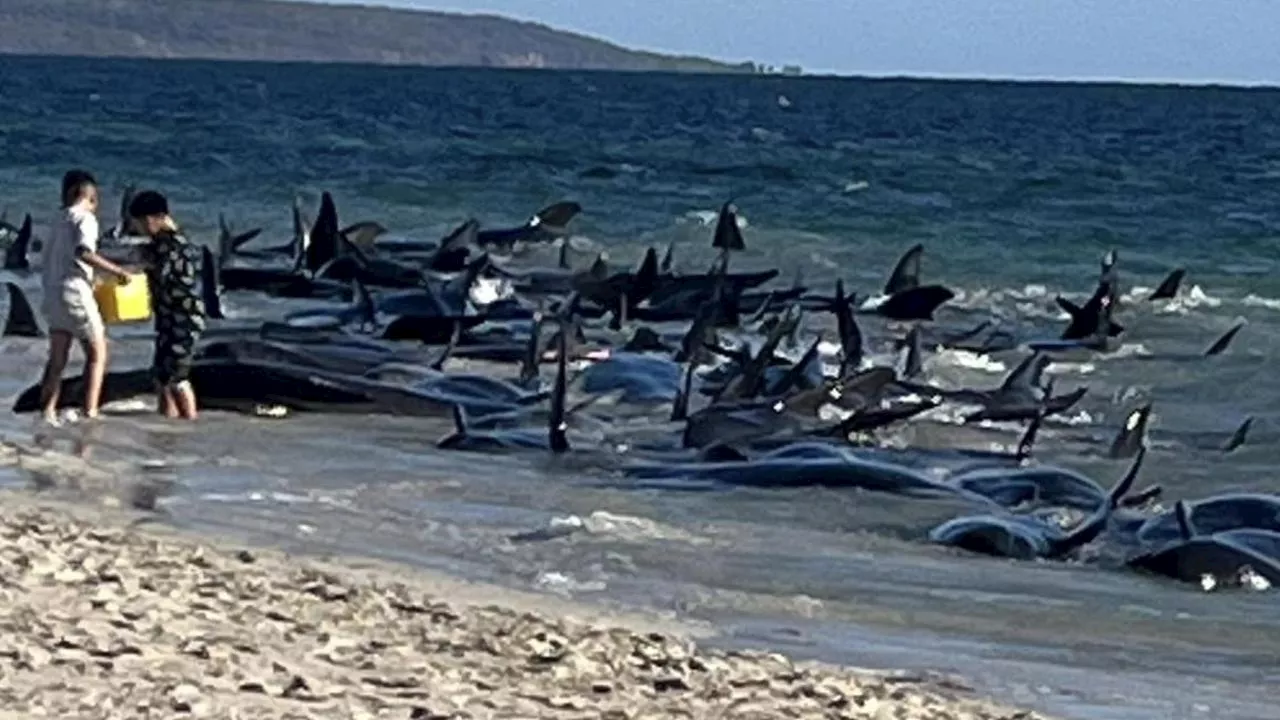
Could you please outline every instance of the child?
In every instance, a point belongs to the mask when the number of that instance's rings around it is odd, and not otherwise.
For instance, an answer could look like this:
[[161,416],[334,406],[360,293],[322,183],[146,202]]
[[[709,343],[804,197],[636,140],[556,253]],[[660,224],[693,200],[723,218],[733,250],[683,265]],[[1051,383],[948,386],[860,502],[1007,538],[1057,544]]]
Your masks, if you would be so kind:
[[145,250],[156,331],[153,371],[158,391],[158,411],[170,418],[197,419],[196,396],[189,377],[196,345],[205,327],[205,311],[198,289],[198,252],[181,233],[169,210],[167,199],[156,191],[143,191],[134,196],[128,206],[128,213],[134,232],[152,238]]
[[86,357],[84,376],[84,414],[86,418],[97,418],[107,359],[105,328],[93,291],[94,269],[117,276],[122,283],[127,283],[128,277],[122,268],[98,254],[99,225],[95,215],[98,203],[98,190],[95,178],[84,170],[71,170],[64,175],[62,183],[61,215],[53,227],[43,250],[42,286],[43,290],[42,309],[49,328],[49,355],[42,380],[41,403],[44,420],[55,425],[63,373],[68,361],[73,340],[78,340]]

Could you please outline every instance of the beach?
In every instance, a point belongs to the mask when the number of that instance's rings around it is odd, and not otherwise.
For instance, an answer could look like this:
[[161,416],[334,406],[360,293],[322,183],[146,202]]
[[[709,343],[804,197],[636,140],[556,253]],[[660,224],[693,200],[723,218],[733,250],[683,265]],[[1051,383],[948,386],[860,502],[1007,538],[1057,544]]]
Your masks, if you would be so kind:
[[[752,302],[800,288],[805,323],[778,359],[794,363],[817,337],[824,376],[839,373],[838,323],[821,305],[840,281],[857,299],[865,366],[905,368],[902,341],[920,329],[922,383],[963,394],[848,451],[946,478],[1016,450],[1024,424],[968,420],[984,393],[1001,388],[1032,351],[1061,339],[1071,317],[1060,302],[1087,303],[1105,252],[1118,252],[1120,338],[1110,352],[1055,351],[1045,373],[1058,394],[1086,392],[1071,410],[1045,419],[1034,446],[1033,463],[1078,475],[1104,492],[1124,476],[1129,461],[1110,456],[1113,440],[1136,408],[1149,407],[1148,452],[1135,488],[1163,488],[1150,507],[1125,508],[1103,535],[1070,558],[1020,562],[954,549],[934,531],[984,507],[952,497],[923,498],[844,487],[759,485],[685,477],[636,482],[634,467],[667,462],[687,426],[669,421],[682,372],[676,356],[653,350],[643,362],[571,368],[570,405],[599,397],[569,423],[570,451],[467,452],[440,446],[458,427],[442,403],[438,416],[400,417],[393,406],[268,416],[210,409],[192,426],[156,418],[149,397],[116,403],[89,434],[74,422],[51,433],[61,450],[41,454],[27,414],[0,413],[0,435],[21,450],[21,470],[0,467],[0,486],[103,513],[101,497],[127,507],[164,495],[146,527],[309,555],[374,558],[461,583],[430,594],[456,604],[467,588],[482,601],[550,603],[543,614],[630,612],[714,651],[762,649],[801,659],[930,677],[955,675],[974,695],[1072,720],[1257,720],[1274,716],[1280,607],[1274,593],[1203,588],[1134,570],[1137,524],[1174,506],[1242,492],[1274,496],[1280,383],[1269,369],[1280,348],[1280,284],[1276,259],[1280,91],[836,78],[736,77],[0,57],[12,102],[0,109],[0,209],[15,226],[31,213],[34,244],[47,240],[62,172],[84,166],[102,181],[101,228],[114,228],[125,185],[164,191],[193,243],[218,248],[224,222],[232,236],[262,231],[226,265],[244,271],[288,271],[295,201],[306,225],[329,193],[342,226],[387,228],[366,250],[404,264],[473,217],[484,232],[522,228],[539,209],[571,200],[582,207],[564,240],[496,250],[479,306],[503,290],[499,277],[587,270],[602,258],[611,276],[636,270],[650,248],[680,276],[703,273],[720,258],[711,242],[722,203],[733,199],[746,248],[733,254],[731,273],[777,272]],[[212,332],[230,337],[266,323],[343,322],[353,347],[377,343],[401,312],[396,289],[372,286],[379,322],[357,322],[343,297],[282,297],[279,289],[224,289]],[[904,325],[870,309],[906,251],[922,245],[919,282],[955,291],[933,320]],[[495,339],[522,337],[524,320],[484,322],[444,369],[451,381],[471,375],[516,380],[516,364],[472,357]],[[0,395],[10,404],[39,379],[48,339],[6,336],[0,343]],[[150,322],[110,327],[112,370],[146,369],[154,351]],[[674,349],[684,323],[639,320],[617,336],[590,320],[592,343],[618,350],[641,323]],[[32,269],[0,272],[39,309],[41,248],[31,246]],[[763,327],[721,333],[727,348],[755,342]],[[1172,299],[1151,297],[1176,268],[1186,275]],[[1245,445],[1224,453],[1234,429],[1252,423]],[[1241,332],[1223,353],[1204,353],[1234,327]],[[1076,517],[1047,500],[1031,512]],[[545,300],[526,288],[517,297],[531,309]],[[699,390],[691,412],[714,400]],[[541,404],[526,429],[542,428]]]
[[976,699],[958,680],[923,675],[874,672],[799,662],[771,653],[703,651],[691,640],[700,630],[667,619],[595,609],[547,597],[454,580],[420,570],[351,558],[305,557],[173,531],[139,513],[102,503],[68,503],[14,490],[0,498],[0,597],[3,601],[0,686],[6,717],[415,718],[669,718],[674,717],[967,719],[1040,717]]

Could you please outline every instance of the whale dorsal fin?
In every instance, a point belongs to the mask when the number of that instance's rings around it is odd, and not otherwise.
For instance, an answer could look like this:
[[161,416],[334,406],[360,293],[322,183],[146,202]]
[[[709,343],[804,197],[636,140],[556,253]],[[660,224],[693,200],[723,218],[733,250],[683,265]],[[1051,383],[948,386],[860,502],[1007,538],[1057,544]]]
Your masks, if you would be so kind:
[[823,340],[823,334],[819,332],[809,347],[799,360],[788,369],[780,381],[776,391],[779,394],[784,394],[800,387],[801,380],[810,366],[818,361],[820,346]]
[[1126,417],[1125,422],[1114,438],[1109,450],[1109,457],[1116,459],[1130,458],[1144,446],[1152,407],[1152,403],[1147,403],[1131,411]]
[[1048,357],[1040,352],[1035,352],[1023,360],[1006,378],[995,394],[999,396],[1025,396],[1026,399],[1039,398],[1041,394],[1039,387],[1042,376],[1049,363]]
[[723,252],[745,251],[745,243],[737,219],[737,209],[732,200],[728,200],[720,209],[713,237],[712,247]]
[[1145,444],[1137,449],[1129,468],[1124,477],[1112,489],[1108,497],[1108,506],[1112,510],[1118,507],[1122,501],[1131,491],[1145,459],[1147,449]]
[[220,262],[211,249],[207,246],[202,246],[201,277],[201,295],[207,317],[215,319],[223,319],[225,315],[221,303]]
[[856,370],[862,362],[864,356],[863,337],[852,310],[852,298],[846,298],[843,281],[838,279],[836,283],[833,311],[836,317],[837,327],[841,348],[840,376],[843,377]]
[[1238,426],[1222,449],[1224,453],[1231,452],[1245,444],[1249,432],[1253,423],[1254,418],[1250,416],[1245,418],[1245,420]]
[[1106,502],[1091,516],[1065,536],[1052,543],[1051,556],[1059,557],[1096,539],[1105,528],[1112,514],[1132,489],[1145,458],[1146,448],[1142,447],[1138,451],[1126,473],[1109,493]]
[[568,238],[561,240],[558,252],[557,266],[561,269],[567,270],[571,268],[569,260],[571,247]]
[[295,197],[292,208],[293,235],[291,244],[293,253],[294,271],[298,272],[307,266],[307,259],[311,244],[311,229],[309,221],[305,218],[301,205],[300,197]]
[[1219,355],[1227,349],[1236,336],[1245,325],[1245,321],[1239,321],[1215,341],[1204,353],[1204,357],[1209,357]]
[[130,223],[130,219],[128,210],[136,193],[136,186],[130,182],[124,187],[119,208],[118,223],[118,236],[122,237],[125,235]]
[[912,327],[904,339],[906,350],[903,371],[903,378],[913,378],[919,376],[923,371],[923,354],[921,345],[919,325]]
[[[567,413],[566,402],[568,375],[569,336],[573,329],[562,324],[560,331],[556,374],[551,397],[551,409],[548,423],[549,445],[552,452],[558,454],[566,453],[570,448],[567,437]],[[571,311],[566,319],[566,324],[573,324],[573,315]]]
[[660,264],[660,271],[664,274],[668,274],[672,272],[673,266],[674,240],[668,243]]
[[339,234],[351,245],[364,249],[372,249],[375,245],[377,238],[387,232],[387,228],[375,221],[361,221],[340,230]]
[[6,250],[4,260],[4,269],[9,270],[26,270],[30,268],[30,264],[28,256],[33,235],[33,223],[31,214],[26,214],[13,242]]
[[542,227],[553,232],[563,232],[574,218],[582,212],[582,208],[579,203],[571,201],[565,201],[552,204],[537,212],[529,222],[529,227]]
[[8,291],[9,303],[8,316],[1,336],[8,337],[16,337],[39,338],[44,335],[37,320],[35,313],[28,299],[19,286],[12,282],[5,282]]
[[539,377],[539,362],[542,350],[541,343],[541,333],[544,321],[544,316],[542,312],[536,312],[533,317],[530,333],[526,346],[526,351],[522,358],[519,379],[520,384],[526,388],[532,388]]
[[306,266],[309,270],[315,272],[339,257],[344,249],[344,239],[341,234],[336,204],[330,191],[323,191],[321,199],[321,205],[310,232],[310,243],[305,252]]
[[1185,501],[1180,500],[1175,504],[1174,511],[1175,517],[1177,521],[1181,539],[1185,541],[1193,539],[1195,532],[1190,513],[1190,510]]
[[907,250],[901,257],[891,273],[884,287],[884,295],[891,296],[903,291],[918,287],[920,283],[919,279],[921,262],[923,251],[923,244],[916,244]]
[[693,376],[697,364],[691,360],[687,364],[683,374],[681,385],[678,389],[673,404],[670,420],[674,422],[687,421],[689,414],[689,405]]
[[1164,489],[1161,485],[1157,484],[1149,486],[1138,492],[1129,494],[1122,498],[1119,503],[1121,507],[1140,507],[1158,498],[1163,495]]
[[598,254],[595,260],[587,271],[591,278],[598,280],[606,280],[608,277],[608,265],[603,254]]
[[1149,297],[1149,301],[1172,299],[1176,297],[1187,271],[1183,268],[1178,268],[1169,273],[1169,274]]
[[1040,405],[1038,412],[1033,416],[1029,422],[1026,430],[1020,439],[1015,452],[1015,458],[1020,462],[1027,460],[1031,455],[1040,430],[1050,410],[1049,403],[1053,395],[1054,382],[1051,378],[1046,385],[1044,401]]
[[457,319],[452,324],[453,328],[449,340],[439,355],[429,366],[436,371],[443,371],[444,365],[452,356],[455,351],[460,339],[462,331],[462,321]]

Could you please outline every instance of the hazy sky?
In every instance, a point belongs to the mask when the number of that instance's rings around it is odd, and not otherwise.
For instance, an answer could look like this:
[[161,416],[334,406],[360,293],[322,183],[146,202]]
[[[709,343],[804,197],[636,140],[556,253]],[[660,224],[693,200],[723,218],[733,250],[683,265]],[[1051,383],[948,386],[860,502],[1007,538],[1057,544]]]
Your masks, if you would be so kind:
[[430,0],[345,0],[351,2],[501,14],[600,36],[627,46],[773,64],[795,63],[815,72],[952,76],[1090,78],[1280,84],[1280,0],[488,0],[441,2]]

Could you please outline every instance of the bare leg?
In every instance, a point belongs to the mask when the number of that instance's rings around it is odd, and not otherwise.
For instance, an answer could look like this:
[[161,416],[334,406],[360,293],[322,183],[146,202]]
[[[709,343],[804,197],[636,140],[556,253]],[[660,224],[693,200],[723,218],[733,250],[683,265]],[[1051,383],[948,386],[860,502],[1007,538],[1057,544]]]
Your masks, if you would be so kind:
[[60,398],[62,376],[68,362],[72,339],[71,334],[61,330],[52,330],[50,334],[49,355],[42,378],[41,399],[41,408],[46,421],[56,421],[58,403]]
[[93,445],[101,439],[102,433],[102,425],[98,423],[90,423],[85,426],[75,444],[76,454],[82,459],[88,460],[91,457]]
[[183,418],[187,420],[197,420],[198,414],[196,396],[193,387],[189,381],[183,381],[173,386],[171,391],[175,399],[176,408]]
[[174,392],[171,386],[161,386],[158,391],[158,412],[167,418],[172,419],[176,419],[180,417],[177,403]]
[[98,418],[101,394],[105,376],[107,361],[107,347],[105,334],[97,334],[89,339],[81,342],[86,356],[84,410],[86,418]]

